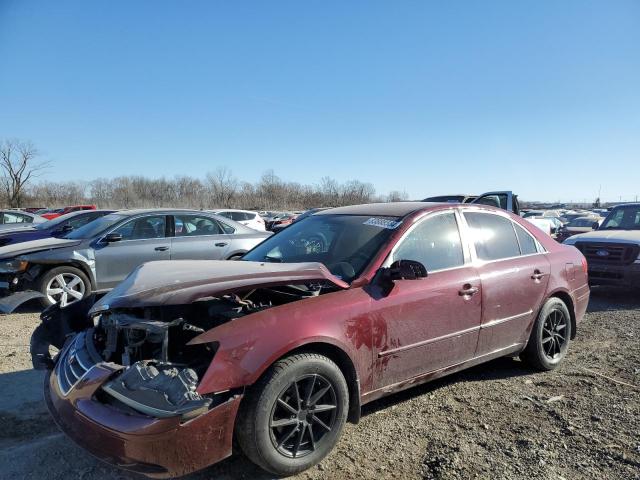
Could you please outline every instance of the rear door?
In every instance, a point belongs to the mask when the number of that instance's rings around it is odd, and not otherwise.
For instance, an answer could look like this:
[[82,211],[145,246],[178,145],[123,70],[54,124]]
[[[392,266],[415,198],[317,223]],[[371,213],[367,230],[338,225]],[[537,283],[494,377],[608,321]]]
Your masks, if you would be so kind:
[[209,216],[193,214],[179,214],[173,216],[174,226],[174,235],[171,241],[171,259],[195,259],[218,260],[225,259],[227,251],[231,248],[232,235],[226,233],[220,222]]
[[130,272],[143,263],[156,260],[170,260],[171,239],[167,237],[168,216],[155,214],[139,216],[125,222],[107,233],[118,233],[122,235],[122,240],[110,243],[99,241],[95,247],[97,286],[99,290],[112,288],[125,278]]
[[550,265],[542,246],[522,227],[506,216],[494,213],[477,211],[473,212],[467,211],[463,213],[473,245],[472,251],[482,286],[483,315],[476,357],[480,356],[526,342],[528,331],[544,299],[550,272]]

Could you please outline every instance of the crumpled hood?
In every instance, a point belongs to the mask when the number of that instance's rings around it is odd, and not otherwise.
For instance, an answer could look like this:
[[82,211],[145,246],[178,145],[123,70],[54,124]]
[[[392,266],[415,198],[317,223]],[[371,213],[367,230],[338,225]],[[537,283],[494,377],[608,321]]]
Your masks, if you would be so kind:
[[149,262],[140,266],[92,307],[90,314],[110,309],[128,307],[132,308],[170,304],[186,304],[202,298],[219,295],[243,289],[317,281],[328,281],[341,288],[347,289],[350,285],[335,276],[321,263],[272,263],[237,261],[203,260],[174,260]]
[[12,258],[16,256],[34,253],[40,251],[74,246],[80,244],[83,240],[74,240],[51,237],[29,241],[12,244],[0,247],[0,258]]
[[640,244],[640,230],[597,230],[573,236],[566,240],[565,243],[570,244],[574,244],[581,241],[596,242],[614,242]]

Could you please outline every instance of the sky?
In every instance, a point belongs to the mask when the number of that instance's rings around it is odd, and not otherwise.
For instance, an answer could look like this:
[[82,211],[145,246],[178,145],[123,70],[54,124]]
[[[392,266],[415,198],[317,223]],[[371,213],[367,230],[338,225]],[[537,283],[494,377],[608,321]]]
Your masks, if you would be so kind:
[[314,185],[323,177],[371,182],[380,194],[400,189],[415,199],[438,194],[475,193],[500,189],[514,190],[522,199],[550,201],[592,201],[600,192],[604,201],[633,200],[640,192],[640,2],[635,0],[491,1],[158,1],[36,1],[0,0],[0,138],[30,139],[52,165],[43,178],[56,181],[127,175],[202,177],[219,166],[227,166],[242,180],[255,181],[269,168],[283,179]]

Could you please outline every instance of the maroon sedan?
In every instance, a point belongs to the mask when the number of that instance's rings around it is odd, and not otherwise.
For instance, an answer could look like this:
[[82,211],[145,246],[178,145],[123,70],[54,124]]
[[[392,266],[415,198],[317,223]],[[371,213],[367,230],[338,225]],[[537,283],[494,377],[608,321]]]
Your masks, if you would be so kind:
[[260,244],[238,261],[179,261],[146,263],[89,309],[78,302],[72,310],[54,307],[45,313],[34,344],[47,340],[62,349],[53,362],[42,348],[34,350],[34,363],[52,365],[44,390],[49,409],[62,430],[84,448],[109,463],[154,477],[170,477],[201,469],[231,455],[234,438],[248,458],[275,475],[291,475],[321,461],[336,445],[346,421],[358,422],[361,406],[377,398],[503,356],[519,356],[534,369],[551,370],[563,360],[589,300],[585,258],[577,249],[559,244],[529,223],[505,211],[479,205],[406,202],[345,207],[317,212]]

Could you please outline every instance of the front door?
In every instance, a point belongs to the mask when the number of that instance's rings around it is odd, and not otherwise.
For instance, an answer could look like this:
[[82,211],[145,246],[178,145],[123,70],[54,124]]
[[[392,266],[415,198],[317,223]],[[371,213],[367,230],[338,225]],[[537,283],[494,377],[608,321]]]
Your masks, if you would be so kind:
[[427,277],[419,280],[397,280],[389,295],[372,300],[372,320],[374,351],[377,373],[377,388],[388,387],[400,382],[456,364],[472,358],[476,347],[481,317],[481,285],[475,268],[469,264],[469,257],[461,241],[456,214],[452,211],[438,212],[421,220],[405,234],[393,251],[385,264],[389,265],[398,260],[413,260],[421,262],[429,272]]
[[163,215],[147,215],[132,219],[113,230],[109,233],[119,233],[123,238],[119,241],[108,243],[101,241],[95,248],[97,290],[109,289],[114,287],[126,277],[130,272],[143,263],[156,260],[170,260],[170,239],[166,237],[167,216]]

